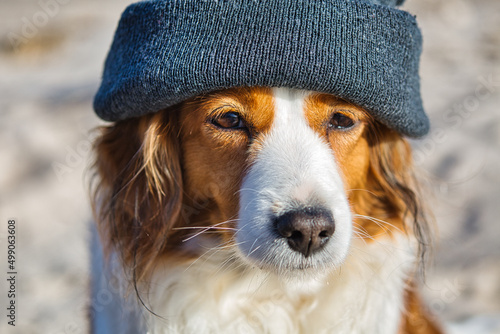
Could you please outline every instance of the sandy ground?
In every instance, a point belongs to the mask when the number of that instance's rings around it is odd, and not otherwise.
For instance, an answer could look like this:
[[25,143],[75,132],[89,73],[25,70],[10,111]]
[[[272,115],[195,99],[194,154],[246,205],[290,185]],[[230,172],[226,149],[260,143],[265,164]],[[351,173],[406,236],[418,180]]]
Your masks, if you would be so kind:
[[[0,6],[0,269],[2,273],[0,297],[0,333],[86,333],[85,316],[88,275],[88,225],[90,214],[84,172],[88,166],[91,129],[100,123],[91,110],[92,97],[97,88],[103,61],[121,11],[131,0],[1,0]],[[416,161],[427,183],[435,192],[429,199],[436,214],[440,235],[433,266],[429,269],[424,289],[430,309],[447,322],[452,333],[500,333],[500,94],[500,0],[409,0],[405,8],[417,15],[425,40],[421,72],[424,103],[433,123],[433,130],[427,138],[414,142]],[[7,219],[16,219],[17,245],[17,319],[15,328],[6,325],[7,287],[4,275],[7,271]]]

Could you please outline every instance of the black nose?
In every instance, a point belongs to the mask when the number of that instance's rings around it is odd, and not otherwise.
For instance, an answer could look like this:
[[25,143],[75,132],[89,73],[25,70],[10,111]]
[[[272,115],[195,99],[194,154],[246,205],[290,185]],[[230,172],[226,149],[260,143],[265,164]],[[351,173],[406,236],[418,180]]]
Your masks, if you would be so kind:
[[328,241],[335,231],[334,219],[329,211],[324,209],[319,209],[307,207],[303,209],[290,211],[278,217],[275,222],[277,231],[280,236],[286,238],[290,247],[294,250],[301,253],[306,257],[321,249]]

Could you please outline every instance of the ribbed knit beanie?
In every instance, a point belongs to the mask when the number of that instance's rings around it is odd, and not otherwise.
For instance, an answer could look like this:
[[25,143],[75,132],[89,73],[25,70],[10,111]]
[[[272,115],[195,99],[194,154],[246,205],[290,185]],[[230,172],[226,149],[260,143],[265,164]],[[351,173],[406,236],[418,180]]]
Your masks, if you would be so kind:
[[413,15],[395,8],[405,0],[147,0],[130,5],[123,13],[105,64],[101,85],[94,99],[94,109],[101,118],[108,121],[118,121],[158,111],[200,94],[227,88],[246,86],[287,87],[329,93],[364,107],[379,121],[404,135],[416,138],[429,132],[429,121],[422,107],[418,69],[422,43],[420,31]]

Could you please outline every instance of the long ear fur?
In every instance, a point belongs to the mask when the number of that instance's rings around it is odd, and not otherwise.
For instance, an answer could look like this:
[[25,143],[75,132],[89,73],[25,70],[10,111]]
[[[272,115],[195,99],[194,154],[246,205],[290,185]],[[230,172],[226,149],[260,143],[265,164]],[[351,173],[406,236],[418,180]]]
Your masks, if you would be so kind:
[[113,248],[132,269],[134,284],[150,272],[154,263],[168,245],[169,234],[179,215],[182,203],[182,181],[179,152],[179,146],[177,138],[175,113],[165,111],[116,123],[110,126],[102,128],[102,134],[95,143],[96,160],[95,167],[99,180],[94,192],[94,210],[100,232],[107,244],[107,249]]
[[389,221],[392,225],[400,228],[404,231],[411,229],[418,242],[418,250],[422,266],[425,262],[427,251],[431,245],[430,221],[428,211],[423,201],[420,186],[414,172],[411,147],[407,141],[397,133],[378,123],[372,125],[372,129],[368,135],[370,146],[370,168],[367,183],[369,192],[365,192],[361,201],[367,214],[383,221]]

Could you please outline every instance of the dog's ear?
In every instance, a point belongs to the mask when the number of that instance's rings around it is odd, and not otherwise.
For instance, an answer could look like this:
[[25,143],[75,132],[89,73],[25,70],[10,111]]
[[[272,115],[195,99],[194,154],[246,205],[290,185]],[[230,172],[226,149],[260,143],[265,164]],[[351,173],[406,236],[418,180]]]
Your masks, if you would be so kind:
[[[422,195],[419,183],[414,172],[411,146],[401,135],[378,123],[374,123],[367,135],[369,144],[370,165],[367,182],[368,192],[360,192],[363,213],[378,220],[370,222],[378,228],[382,227],[389,231],[394,227],[403,230],[411,229],[419,243],[419,256],[424,257],[426,249],[430,244],[430,229],[428,213],[422,200]],[[383,224],[387,221],[391,224]]]
[[122,260],[129,263],[130,267],[134,268],[133,277],[138,280],[149,272],[153,263],[166,247],[171,230],[179,215],[182,204],[182,180],[177,133],[177,121],[175,112],[165,111],[133,119],[118,122],[111,126],[102,128],[102,133],[95,143],[96,160],[95,165],[98,179],[93,198],[94,210],[100,231],[107,247],[111,247],[122,256]]

